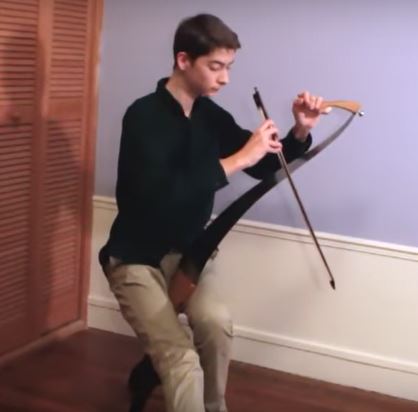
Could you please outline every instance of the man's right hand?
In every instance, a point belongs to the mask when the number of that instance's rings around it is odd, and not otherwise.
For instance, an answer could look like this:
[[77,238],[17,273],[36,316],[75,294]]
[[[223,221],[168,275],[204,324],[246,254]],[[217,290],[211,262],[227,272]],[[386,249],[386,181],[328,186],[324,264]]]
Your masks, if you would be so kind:
[[268,153],[279,153],[282,149],[282,144],[279,140],[279,131],[273,121],[267,118],[258,129],[256,129],[247,142],[239,151],[227,158],[221,160],[221,163],[227,176],[228,176],[235,172],[255,165],[259,161]]
[[279,153],[282,149],[282,145],[279,139],[279,130],[271,119],[266,119],[257,130],[256,129],[246,144],[238,153],[242,158],[245,165],[244,168],[253,166],[257,163],[268,153]]

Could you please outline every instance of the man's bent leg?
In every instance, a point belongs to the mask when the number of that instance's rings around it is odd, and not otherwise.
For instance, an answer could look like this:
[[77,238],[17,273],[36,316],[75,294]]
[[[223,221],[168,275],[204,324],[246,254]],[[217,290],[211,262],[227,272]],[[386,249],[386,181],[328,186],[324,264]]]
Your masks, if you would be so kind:
[[173,307],[168,299],[166,283],[160,271],[153,267],[142,265],[128,265],[120,264],[106,271],[110,286],[119,303],[123,315],[144,345],[146,353],[150,355],[154,366],[161,379],[168,412],[203,412],[203,375],[198,356],[189,338],[179,322]]
[[232,347],[233,329],[231,317],[227,308],[220,300],[215,291],[214,282],[216,282],[216,276],[207,271],[202,276],[198,285],[187,306],[186,311],[193,332],[195,345],[199,354],[202,367],[204,371],[204,378],[205,382],[204,393],[206,412],[223,412],[227,411],[225,400],[225,394],[227,379]]

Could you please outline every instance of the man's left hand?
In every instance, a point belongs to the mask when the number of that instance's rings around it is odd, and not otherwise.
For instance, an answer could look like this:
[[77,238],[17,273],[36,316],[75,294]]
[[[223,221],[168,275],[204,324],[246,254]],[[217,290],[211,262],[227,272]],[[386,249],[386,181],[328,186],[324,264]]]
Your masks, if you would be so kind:
[[293,102],[292,110],[295,121],[295,125],[293,129],[294,136],[299,140],[304,141],[309,134],[312,128],[316,126],[320,118],[321,112],[321,105],[323,101],[323,97],[311,95],[308,91],[301,92]]

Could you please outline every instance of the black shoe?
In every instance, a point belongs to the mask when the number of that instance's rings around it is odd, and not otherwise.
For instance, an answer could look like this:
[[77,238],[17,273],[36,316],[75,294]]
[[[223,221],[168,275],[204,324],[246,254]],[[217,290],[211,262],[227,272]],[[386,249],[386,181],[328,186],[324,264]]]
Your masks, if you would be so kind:
[[129,412],[139,412],[143,411],[147,401],[155,388],[157,386],[161,384],[160,378],[155,371],[149,356],[145,355],[143,359],[134,367],[130,374],[128,381],[128,386],[131,393],[131,404]]

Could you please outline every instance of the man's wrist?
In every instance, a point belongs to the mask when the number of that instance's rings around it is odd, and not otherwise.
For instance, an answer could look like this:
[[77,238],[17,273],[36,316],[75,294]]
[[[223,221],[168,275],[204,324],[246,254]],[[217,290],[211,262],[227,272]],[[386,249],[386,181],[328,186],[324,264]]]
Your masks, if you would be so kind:
[[240,152],[238,152],[226,158],[220,160],[221,164],[224,169],[226,175],[228,176],[236,172],[244,169],[250,166],[244,157]]
[[292,130],[293,135],[295,138],[297,140],[301,142],[305,142],[308,137],[310,133],[311,129],[310,127],[300,126],[302,125],[295,124],[295,125]]

